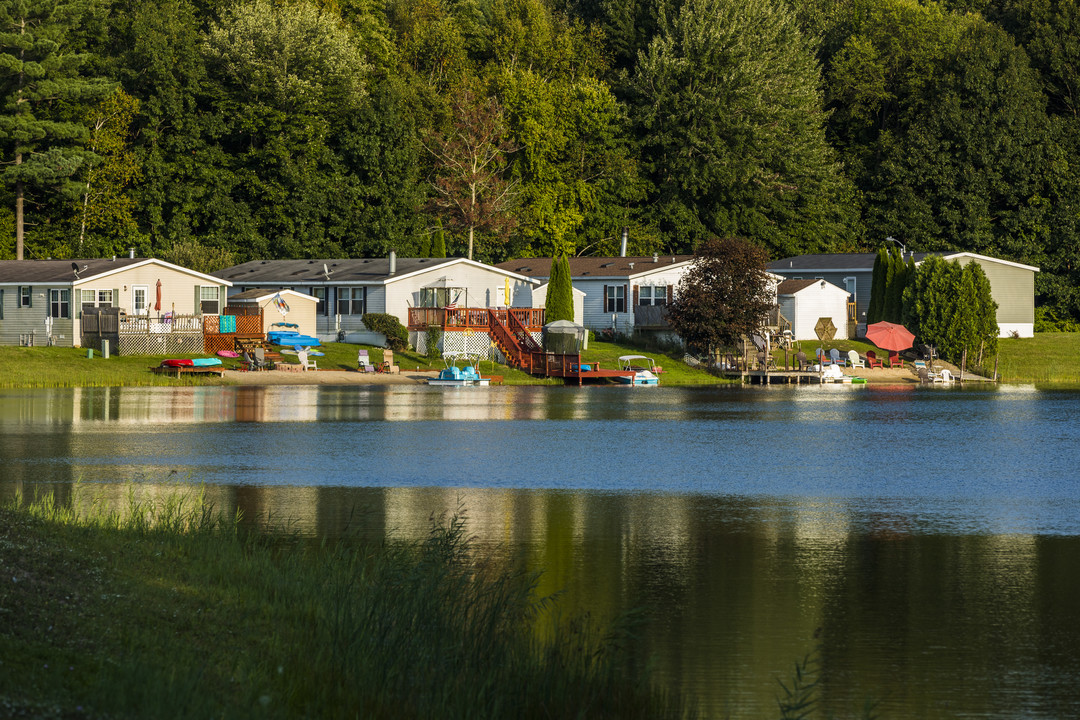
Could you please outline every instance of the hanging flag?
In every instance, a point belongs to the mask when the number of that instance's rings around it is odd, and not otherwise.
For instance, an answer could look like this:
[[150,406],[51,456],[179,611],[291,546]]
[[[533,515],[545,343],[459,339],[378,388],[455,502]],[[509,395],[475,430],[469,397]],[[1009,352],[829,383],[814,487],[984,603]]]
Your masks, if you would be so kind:
[[273,301],[278,310],[283,317],[287,315],[290,311],[289,306],[279,293],[274,296]]

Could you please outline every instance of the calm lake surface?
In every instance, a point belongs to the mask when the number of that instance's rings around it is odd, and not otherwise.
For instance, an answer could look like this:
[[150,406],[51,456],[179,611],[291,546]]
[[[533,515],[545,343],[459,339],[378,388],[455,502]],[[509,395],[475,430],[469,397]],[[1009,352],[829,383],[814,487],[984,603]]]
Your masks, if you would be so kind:
[[816,650],[826,713],[856,717],[870,700],[884,718],[1080,718],[1080,392],[1017,387],[966,389],[859,386],[744,388],[376,388],[298,387],[103,389],[0,391],[0,499],[50,490],[67,502],[80,502],[93,495],[122,499],[131,479],[150,492],[171,492],[176,484],[207,483],[207,493],[222,509],[240,508],[248,519],[285,522],[308,534],[423,537],[434,515],[464,507],[479,546],[545,570],[541,592],[563,591],[561,608],[607,618],[636,607],[648,613],[637,650],[654,659],[657,679],[696,698],[709,716],[776,717],[777,680],[789,681],[795,661]]

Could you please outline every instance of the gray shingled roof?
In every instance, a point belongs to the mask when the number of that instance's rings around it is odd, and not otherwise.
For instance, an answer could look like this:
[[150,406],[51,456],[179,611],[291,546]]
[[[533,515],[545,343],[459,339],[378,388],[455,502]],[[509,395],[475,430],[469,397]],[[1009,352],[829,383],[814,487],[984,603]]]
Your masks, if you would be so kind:
[[[24,260],[10,260],[0,261],[0,283],[69,283],[79,279],[85,280],[94,276],[146,261],[146,258],[132,258],[124,257],[113,260],[107,259]],[[77,265],[79,269],[77,278],[72,265]]]
[[877,253],[837,253],[835,254],[812,254],[790,257],[771,262],[766,267],[771,271],[804,270],[872,270]]
[[[389,275],[389,257],[366,259],[256,260],[210,273],[215,276],[238,284],[249,285],[262,283],[277,284],[317,284],[327,282],[335,283],[339,282],[376,283],[413,272],[441,266],[461,258],[396,258],[396,275]],[[330,271],[329,280],[324,276],[323,269],[324,263]]]
[[[654,263],[654,256],[636,257],[576,257],[568,258],[571,274],[573,278],[590,277],[629,277],[668,266],[693,260],[694,255],[660,255]],[[535,278],[549,278],[553,258],[547,257],[512,260],[497,264],[498,268]]]

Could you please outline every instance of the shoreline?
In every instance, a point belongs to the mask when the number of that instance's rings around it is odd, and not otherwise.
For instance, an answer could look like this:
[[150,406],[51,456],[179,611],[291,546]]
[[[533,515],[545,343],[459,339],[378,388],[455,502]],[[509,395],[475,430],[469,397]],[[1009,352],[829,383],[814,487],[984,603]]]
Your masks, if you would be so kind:
[[[328,385],[426,385],[429,378],[437,377],[438,373],[433,371],[404,371],[399,374],[363,373],[348,370],[268,371],[249,371],[225,370],[222,379],[229,384],[248,386]],[[901,368],[876,368],[872,370],[860,368],[842,368],[845,375],[866,378],[867,384],[886,385],[911,384],[919,385],[919,380],[909,367]],[[967,373],[964,382],[993,382],[986,378]],[[960,372],[943,363],[958,377]],[[680,384],[676,387],[694,387]],[[511,381],[507,386],[517,385]],[[713,385],[700,385],[700,387],[710,387]]]

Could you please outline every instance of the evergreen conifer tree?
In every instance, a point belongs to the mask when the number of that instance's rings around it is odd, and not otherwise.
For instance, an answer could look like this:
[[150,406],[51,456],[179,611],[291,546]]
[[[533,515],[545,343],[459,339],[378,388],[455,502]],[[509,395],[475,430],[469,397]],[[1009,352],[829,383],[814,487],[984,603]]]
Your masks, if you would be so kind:
[[16,259],[24,259],[24,205],[27,191],[36,187],[57,187],[75,195],[81,186],[71,178],[80,168],[94,160],[94,154],[74,145],[88,135],[87,127],[62,117],[61,112],[71,105],[101,97],[112,89],[112,85],[104,80],[81,76],[80,69],[88,59],[86,54],[66,52],[65,43],[86,10],[81,3],[70,0],[0,0],[0,142],[5,162],[0,178],[14,190],[15,206]]
[[567,257],[563,255],[552,259],[551,274],[549,280],[546,302],[545,323],[560,320],[574,321],[574,317],[571,276]]
[[906,284],[906,266],[901,251],[898,249],[891,252],[889,261],[890,267],[890,278],[887,284],[886,293],[886,310],[883,318],[889,322],[900,323],[902,319],[903,291]]
[[440,220],[437,230],[434,235],[430,256],[434,258],[445,258],[446,256],[445,231]]
[[871,289],[871,297],[867,313],[867,323],[872,324],[881,321],[887,284],[886,272],[888,260],[886,249],[880,249],[874,262]]

